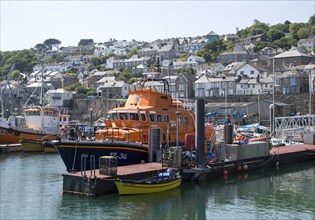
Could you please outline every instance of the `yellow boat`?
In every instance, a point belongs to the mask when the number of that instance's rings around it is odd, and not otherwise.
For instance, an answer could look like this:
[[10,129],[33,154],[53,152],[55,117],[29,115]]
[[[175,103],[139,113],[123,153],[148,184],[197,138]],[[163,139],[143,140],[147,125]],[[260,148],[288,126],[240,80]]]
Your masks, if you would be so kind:
[[181,184],[181,177],[177,175],[171,176],[166,176],[164,175],[169,173],[165,172],[167,173],[163,173],[162,177],[161,175],[157,178],[149,180],[128,181],[126,180],[115,180],[115,183],[117,188],[120,195],[131,195],[142,194],[155,193],[162,192],[174,189],[180,186]]

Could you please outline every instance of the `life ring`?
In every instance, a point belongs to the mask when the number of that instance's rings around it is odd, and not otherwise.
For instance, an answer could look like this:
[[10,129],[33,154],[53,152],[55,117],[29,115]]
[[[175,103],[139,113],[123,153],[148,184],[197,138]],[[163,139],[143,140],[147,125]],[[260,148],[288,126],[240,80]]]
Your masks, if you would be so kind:
[[7,133],[12,133],[13,132],[13,128],[12,130],[11,128],[7,130],[9,132]]
[[18,131],[16,131],[14,132],[16,136],[19,136],[20,134],[20,132]]

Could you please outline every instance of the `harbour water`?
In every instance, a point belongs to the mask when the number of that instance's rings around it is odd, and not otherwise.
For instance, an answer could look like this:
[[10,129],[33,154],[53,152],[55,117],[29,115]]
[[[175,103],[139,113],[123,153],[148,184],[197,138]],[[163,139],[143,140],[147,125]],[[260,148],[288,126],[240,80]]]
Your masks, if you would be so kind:
[[314,160],[282,167],[280,163],[279,169],[270,169],[254,173],[244,174],[237,176],[219,177],[215,179],[209,179],[201,183],[184,183],[180,188],[170,191],[156,194],[132,196],[120,196],[116,193],[97,197],[89,197],[62,193],[62,175],[66,169],[58,154],[8,153],[10,154],[0,154],[0,219],[108,219],[244,219],[315,219],[315,164]]

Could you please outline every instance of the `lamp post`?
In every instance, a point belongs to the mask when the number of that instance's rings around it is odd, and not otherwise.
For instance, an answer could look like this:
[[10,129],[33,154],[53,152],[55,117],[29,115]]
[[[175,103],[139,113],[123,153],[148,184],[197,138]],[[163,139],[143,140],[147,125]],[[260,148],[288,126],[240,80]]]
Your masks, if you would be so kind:
[[93,118],[93,108],[90,108],[90,139],[92,139],[92,132]]
[[176,111],[177,120],[176,127],[176,152],[175,156],[176,156],[175,162],[176,160],[175,165],[177,167],[179,163],[178,158],[179,158],[178,153],[179,155],[179,129],[180,117],[181,113],[180,111]]

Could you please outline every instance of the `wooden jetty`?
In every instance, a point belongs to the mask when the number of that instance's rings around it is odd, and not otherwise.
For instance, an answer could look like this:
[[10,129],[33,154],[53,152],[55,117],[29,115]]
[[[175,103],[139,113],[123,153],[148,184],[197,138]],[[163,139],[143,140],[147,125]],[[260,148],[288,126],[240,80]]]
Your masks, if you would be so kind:
[[113,180],[118,178],[123,179],[140,179],[152,177],[157,176],[162,167],[161,163],[149,163],[139,164],[124,166],[118,166],[116,175],[105,175],[101,174],[99,169],[94,170],[90,170],[79,172],[63,174],[63,192],[70,193],[81,194],[91,196],[101,195],[110,193],[117,192],[116,186]]
[[[315,159],[315,145],[300,144],[300,145],[274,147],[270,150],[270,154],[267,156],[245,160],[227,161],[207,164],[205,168],[192,167],[178,168],[181,172],[184,181],[198,180],[198,181],[218,176],[224,176],[236,174],[243,172],[252,172],[259,169],[277,167],[300,162],[311,159]],[[162,167],[161,163],[156,162],[154,163],[148,163],[123,166],[118,166],[116,175],[105,175],[101,174],[99,169],[93,170],[88,170],[80,172],[63,174],[63,192],[70,193],[81,194],[91,196],[97,196],[117,192],[117,189],[113,180],[117,178],[124,179],[140,179],[152,177],[158,175],[158,172],[161,171]]]

